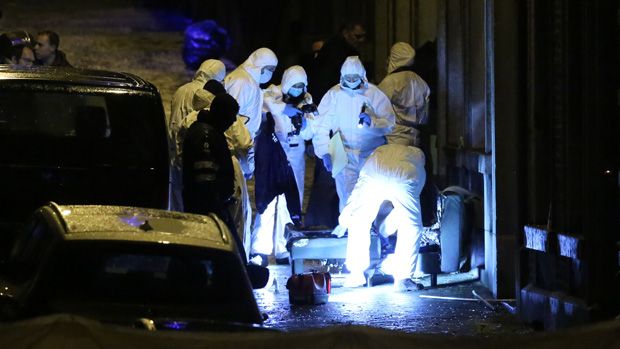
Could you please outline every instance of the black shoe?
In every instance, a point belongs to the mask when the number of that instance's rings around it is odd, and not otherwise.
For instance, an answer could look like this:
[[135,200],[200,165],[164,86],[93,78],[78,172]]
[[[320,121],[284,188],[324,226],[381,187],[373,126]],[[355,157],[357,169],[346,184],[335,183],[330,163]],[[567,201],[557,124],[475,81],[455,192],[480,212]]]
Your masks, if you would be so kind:
[[262,254],[250,254],[248,263],[258,265],[263,267],[267,267],[269,263],[268,255]]
[[276,264],[279,265],[290,265],[290,262],[288,257],[283,257],[285,258],[276,258]]

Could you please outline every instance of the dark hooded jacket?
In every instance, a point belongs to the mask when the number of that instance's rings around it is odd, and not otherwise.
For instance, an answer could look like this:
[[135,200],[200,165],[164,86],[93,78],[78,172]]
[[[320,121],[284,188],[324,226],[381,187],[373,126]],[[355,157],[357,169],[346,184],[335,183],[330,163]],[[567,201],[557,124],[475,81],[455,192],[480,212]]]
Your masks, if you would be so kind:
[[196,121],[190,127],[183,142],[183,202],[185,211],[200,214],[205,214],[210,212],[225,216],[225,209],[234,191],[234,171],[231,156],[224,133],[233,122],[238,111],[238,104],[230,95],[222,94],[213,99],[210,110],[204,110],[199,113]]
[[255,141],[256,146],[255,169],[255,200],[257,211],[262,214],[265,210],[268,204],[278,195],[284,194],[286,198],[287,206],[291,219],[295,225],[300,224],[301,212],[299,193],[292,168],[282,147],[277,137],[274,132],[274,121],[271,113],[267,113],[267,120],[263,124],[260,132]]

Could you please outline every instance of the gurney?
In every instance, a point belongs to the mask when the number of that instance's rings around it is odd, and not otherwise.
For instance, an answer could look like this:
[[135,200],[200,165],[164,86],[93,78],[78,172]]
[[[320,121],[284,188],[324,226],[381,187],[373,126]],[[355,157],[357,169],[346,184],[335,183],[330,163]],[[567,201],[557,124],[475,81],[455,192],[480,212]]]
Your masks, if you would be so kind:
[[[346,235],[341,237],[332,234],[332,230],[325,227],[296,227],[291,224],[285,228],[285,237],[287,241],[287,246],[290,256],[291,273],[295,274],[304,272],[304,260],[342,259],[346,259],[347,239]],[[371,234],[370,255],[371,267],[377,264],[381,258],[381,244],[379,238],[376,234]]]

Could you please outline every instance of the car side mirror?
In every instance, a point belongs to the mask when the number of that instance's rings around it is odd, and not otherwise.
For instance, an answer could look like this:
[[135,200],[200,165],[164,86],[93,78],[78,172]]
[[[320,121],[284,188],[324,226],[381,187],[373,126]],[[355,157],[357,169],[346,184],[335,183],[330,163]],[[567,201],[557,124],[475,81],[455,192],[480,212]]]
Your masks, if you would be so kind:
[[263,288],[266,286],[269,279],[269,268],[253,264],[249,263],[251,264],[247,264],[246,269],[249,278],[253,289],[258,289]]

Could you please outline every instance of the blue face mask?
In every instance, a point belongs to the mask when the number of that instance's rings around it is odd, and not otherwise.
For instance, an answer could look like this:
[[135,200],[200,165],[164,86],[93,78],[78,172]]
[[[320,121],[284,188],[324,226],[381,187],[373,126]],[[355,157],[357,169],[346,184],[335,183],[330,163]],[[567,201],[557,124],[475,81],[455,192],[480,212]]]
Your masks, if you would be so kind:
[[354,89],[358,88],[358,87],[361,83],[362,82],[361,79],[358,79],[353,82],[350,82],[344,81],[344,86],[350,88],[350,89]]
[[261,73],[259,81],[262,84],[269,82],[271,80],[273,72],[272,72],[269,70],[263,70],[265,71]]
[[301,95],[302,94],[304,89],[302,88],[296,88],[292,87],[288,90],[288,94],[293,97],[297,97]]

